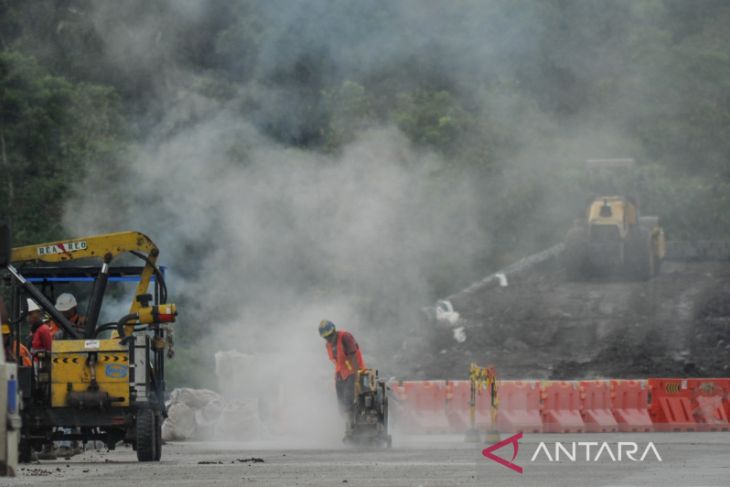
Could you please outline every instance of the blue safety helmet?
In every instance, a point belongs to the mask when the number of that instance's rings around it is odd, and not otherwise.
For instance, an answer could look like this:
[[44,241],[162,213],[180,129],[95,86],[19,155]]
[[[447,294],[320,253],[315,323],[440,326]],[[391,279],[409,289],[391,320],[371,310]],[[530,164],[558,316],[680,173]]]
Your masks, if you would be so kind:
[[322,338],[327,338],[335,332],[335,327],[334,323],[328,320],[322,320],[319,325],[319,333]]

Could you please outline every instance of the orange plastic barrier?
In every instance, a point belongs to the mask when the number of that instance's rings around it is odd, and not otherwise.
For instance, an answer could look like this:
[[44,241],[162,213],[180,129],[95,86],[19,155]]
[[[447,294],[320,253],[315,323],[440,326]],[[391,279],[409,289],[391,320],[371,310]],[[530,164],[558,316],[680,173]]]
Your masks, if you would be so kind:
[[728,420],[728,414],[725,409],[725,404],[729,394],[730,380],[726,379],[687,379],[688,389],[693,393],[693,398],[692,405],[694,409],[694,418],[697,422],[699,431],[730,431],[730,423]]
[[[447,386],[447,391],[446,414],[449,421],[452,432],[459,433],[465,433],[470,426],[469,407],[471,388],[470,380],[461,380],[459,381],[448,381]],[[486,431],[491,425],[491,394],[489,390],[482,390],[477,392],[476,405],[476,422],[477,428],[481,431]]]
[[403,384],[395,381],[390,381],[388,384],[393,396],[397,401],[401,402],[405,400],[405,388]]
[[542,420],[540,413],[540,388],[536,382],[518,381],[498,381],[497,385],[499,404],[497,418],[497,427],[500,432],[509,433],[523,432],[528,433],[538,433],[543,431]]
[[549,382],[544,385],[542,390],[543,406],[542,410],[543,428],[543,432],[554,433],[576,433],[585,431],[585,424],[581,416],[580,410],[581,404],[580,392],[576,383],[563,381],[558,382]]
[[618,431],[618,423],[614,417],[611,409],[612,405],[611,398],[611,387],[610,382],[603,380],[597,380],[593,381],[581,381],[579,386],[581,401],[581,415],[585,425],[585,431],[590,432],[614,432]]
[[404,390],[404,406],[408,412],[404,426],[409,432],[418,433],[445,433],[450,431],[450,426],[446,414],[446,381],[405,381],[402,383]]
[[728,417],[724,409],[722,396],[697,396],[697,407],[695,410],[695,417],[698,421],[698,426],[700,431],[730,431],[730,426],[728,421]]
[[649,412],[656,431],[698,431],[698,425],[694,418],[694,409],[692,404],[693,392],[688,386],[688,381],[683,379],[647,379],[652,399]]
[[469,412],[470,390],[470,381],[465,380],[459,381],[450,381],[447,387],[446,413],[452,432],[465,432],[469,427]]
[[618,424],[619,431],[626,432],[650,432],[655,430],[648,410],[649,406],[648,387],[644,381],[634,380],[611,380],[612,412]]
[[[654,378],[646,380],[600,380],[575,382],[497,381],[498,399],[497,429],[503,433],[596,432],[707,431],[730,431],[730,379],[677,379]],[[402,381],[389,383],[396,426],[408,433],[463,433],[470,427],[469,416],[470,384],[468,380],[452,381]],[[483,431],[491,428],[491,403],[490,390],[480,391],[477,397],[476,416],[477,427]]]
[[719,379],[719,383],[723,388],[725,392],[725,396],[723,402],[725,413],[730,420],[730,379]]

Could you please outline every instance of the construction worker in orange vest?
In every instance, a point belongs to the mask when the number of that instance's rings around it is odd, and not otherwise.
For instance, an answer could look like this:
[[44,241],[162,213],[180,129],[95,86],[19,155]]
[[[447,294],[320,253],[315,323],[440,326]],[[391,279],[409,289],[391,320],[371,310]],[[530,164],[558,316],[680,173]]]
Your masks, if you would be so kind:
[[19,363],[16,357],[16,352],[18,345],[17,340],[13,339],[10,326],[9,324],[3,322],[2,327],[3,342],[6,361],[15,363],[27,367],[32,367],[32,362],[29,350],[25,345],[19,344],[21,361]]
[[0,297],[0,321],[2,328],[3,345],[5,352],[5,357],[6,361],[16,363],[23,366],[32,366],[32,362],[30,357],[30,353],[25,345],[20,344],[20,355],[21,359],[20,363],[16,358],[16,351],[18,348],[17,340],[13,339],[9,322],[9,317],[2,297]]
[[341,414],[346,418],[346,438],[350,435],[352,422],[352,410],[355,397],[355,383],[357,376],[357,371],[366,367],[359,347],[352,334],[346,331],[337,331],[334,323],[328,320],[322,320],[319,326],[319,335],[326,340],[326,347],[329,359],[335,365],[335,383],[338,402]]

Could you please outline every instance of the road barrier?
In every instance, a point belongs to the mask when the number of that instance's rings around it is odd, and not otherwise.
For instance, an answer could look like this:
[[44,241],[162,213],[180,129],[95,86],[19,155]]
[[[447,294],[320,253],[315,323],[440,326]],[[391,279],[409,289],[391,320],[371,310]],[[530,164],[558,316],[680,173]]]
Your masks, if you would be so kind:
[[611,380],[612,412],[621,432],[650,432],[655,430],[649,413],[649,396],[648,387],[646,381],[634,380]]
[[446,381],[406,381],[402,383],[403,389],[401,398],[404,407],[408,412],[406,429],[427,433],[445,433],[451,430],[446,413]]
[[[471,381],[465,380],[449,380],[446,386],[446,416],[451,426],[451,431],[461,433],[470,428],[470,422],[469,414],[471,394]],[[478,389],[476,392],[476,404],[475,419],[477,428],[481,431],[488,431],[492,426],[492,396],[490,388]]]
[[[451,431],[462,433],[467,431],[470,421],[469,412],[471,389],[471,383],[467,380],[462,380],[458,381],[449,381],[447,387],[446,415],[449,421],[451,427]],[[487,395],[489,391],[480,391],[477,397],[477,402],[476,423],[478,428],[483,431],[490,427],[491,423],[488,406],[490,401],[486,398],[481,397],[482,394]]]
[[550,433],[579,433],[585,431],[585,424],[581,415],[581,401],[580,392],[577,384],[573,382],[562,381],[543,383],[541,392],[542,404],[542,412],[543,432]]
[[692,402],[693,392],[689,387],[687,379],[648,379],[651,401],[649,412],[656,431],[698,431],[698,425],[694,418]]
[[702,431],[730,431],[730,379],[688,379],[688,388],[693,391],[693,405],[694,416],[698,423],[698,428]]
[[584,422],[586,432],[614,432],[618,431],[619,427],[618,423],[612,412],[612,393],[610,381],[600,380],[584,381],[579,382],[581,403],[580,412]]
[[701,431],[730,431],[728,423],[728,417],[724,409],[723,401],[721,396],[697,396],[697,406],[695,413],[699,420],[698,426]]
[[540,407],[541,399],[539,382],[533,381],[498,381],[499,401],[497,416],[497,427],[500,432],[526,432],[537,433],[542,432],[542,419],[540,415]]
[[[597,432],[705,431],[730,431],[730,378],[707,379],[651,378],[646,380],[536,381],[521,381],[505,380],[497,381],[498,408],[496,426],[502,433]],[[390,393],[397,405],[396,427],[407,433],[465,433],[469,428],[470,382],[466,380],[446,381],[393,381],[389,383]],[[480,432],[492,430],[491,411],[492,398],[489,390],[481,390],[476,397],[476,425]]]

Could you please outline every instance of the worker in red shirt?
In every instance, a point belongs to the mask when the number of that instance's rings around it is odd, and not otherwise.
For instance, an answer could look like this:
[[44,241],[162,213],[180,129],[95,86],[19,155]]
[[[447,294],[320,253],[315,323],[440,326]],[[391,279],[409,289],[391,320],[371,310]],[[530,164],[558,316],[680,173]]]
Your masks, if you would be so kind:
[[[52,334],[48,321],[39,305],[33,299],[27,299],[27,306],[28,313],[26,318],[32,335],[31,344],[31,353],[33,358],[34,372],[38,380],[38,368],[42,366],[42,362],[38,355],[42,353],[50,354],[52,347]],[[37,454],[38,459],[47,460],[57,459],[57,457],[52,443],[44,445],[42,451]]]
[[27,299],[28,308],[27,321],[32,334],[31,351],[34,356],[39,352],[50,352],[52,348],[52,336],[50,328],[39,305],[31,299]]
[[355,383],[357,376],[357,371],[366,367],[359,347],[352,334],[346,331],[337,331],[335,325],[330,321],[324,320],[320,322],[319,329],[320,336],[326,340],[326,347],[329,358],[335,366],[335,382],[337,397],[341,413],[346,421],[346,431],[345,438],[349,437],[351,432],[353,403],[355,398]]

